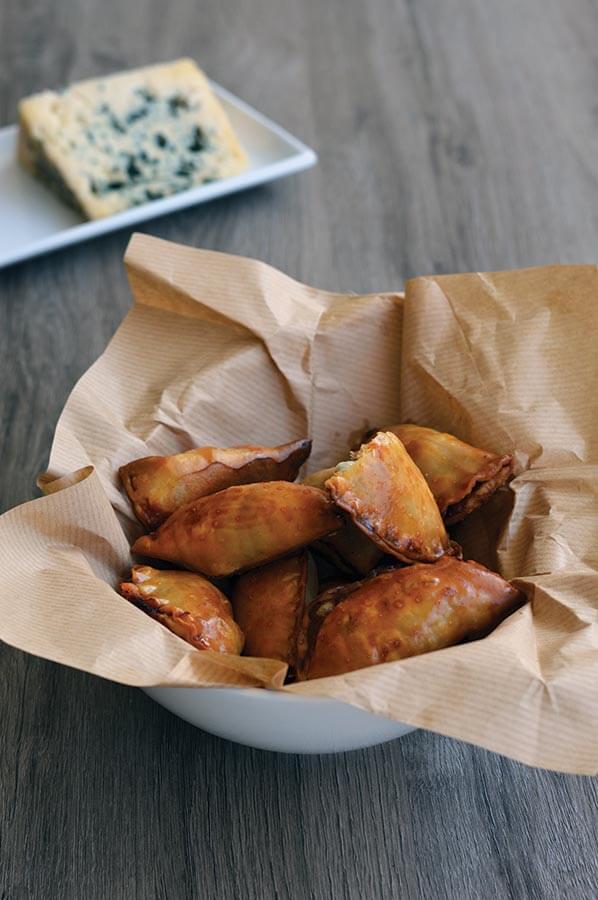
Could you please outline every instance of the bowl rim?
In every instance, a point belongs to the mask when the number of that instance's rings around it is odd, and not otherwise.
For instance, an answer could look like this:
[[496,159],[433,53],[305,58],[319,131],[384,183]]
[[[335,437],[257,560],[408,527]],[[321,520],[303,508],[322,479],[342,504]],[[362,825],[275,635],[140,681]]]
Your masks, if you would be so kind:
[[260,697],[268,702],[284,701],[288,699],[324,703],[339,703],[376,715],[381,715],[348,702],[332,697],[296,694],[275,688],[265,687],[261,688],[255,687],[245,687],[241,685],[193,685],[189,686],[171,685],[146,685],[141,688],[144,692],[167,689],[172,690],[229,691],[242,692],[247,696],[254,698]]

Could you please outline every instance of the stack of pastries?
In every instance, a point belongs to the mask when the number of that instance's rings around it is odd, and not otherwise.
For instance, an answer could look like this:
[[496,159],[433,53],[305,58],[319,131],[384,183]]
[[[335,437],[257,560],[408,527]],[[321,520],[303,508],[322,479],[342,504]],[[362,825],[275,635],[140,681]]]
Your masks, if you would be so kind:
[[[120,468],[121,480],[138,520],[150,531],[134,542],[133,554],[181,567],[160,569],[148,564],[134,565],[130,580],[119,585],[122,595],[197,649],[283,660],[288,666],[288,678],[300,680],[331,676],[436,650],[485,635],[525,600],[523,594],[497,574],[475,562],[463,561],[460,547],[450,538],[446,527],[465,518],[510,480],[513,457],[476,449],[453,436],[414,424],[403,424],[365,435],[363,444],[335,466],[295,481],[312,448],[309,439],[274,447],[242,446],[225,449],[203,447],[171,456],[137,459]],[[318,583],[325,568],[329,577]]]

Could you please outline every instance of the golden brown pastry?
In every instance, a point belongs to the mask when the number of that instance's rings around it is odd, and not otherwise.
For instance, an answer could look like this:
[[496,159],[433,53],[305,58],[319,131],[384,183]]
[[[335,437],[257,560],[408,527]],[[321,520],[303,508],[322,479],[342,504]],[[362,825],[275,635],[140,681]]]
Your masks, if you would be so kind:
[[434,564],[423,564],[390,570],[358,584],[334,589],[316,600],[309,611],[307,633],[308,650],[300,672],[301,679],[335,675],[440,649],[464,640],[482,636],[524,602],[524,595],[500,576],[475,563],[445,557]]
[[[347,517],[344,527],[339,531],[317,542],[314,546],[315,550],[339,569],[349,574],[366,575],[379,564],[383,556],[382,550],[361,530]],[[324,489],[326,481],[335,474],[335,466],[312,474],[305,479],[303,483]]]
[[423,474],[448,525],[460,521],[486,501],[496,490],[507,482],[513,471],[513,457],[508,454],[500,455],[476,448],[449,434],[413,424],[395,425],[387,429],[399,437],[409,454]]
[[342,527],[342,517],[326,493],[313,487],[281,481],[274,481],[235,486],[192,502],[177,511],[153,534],[140,537],[133,546],[133,553],[169,560],[211,577],[223,576],[258,566],[297,550]]
[[135,565],[132,569],[131,581],[120,584],[119,590],[124,597],[156,619],[176,634],[198,649],[239,655],[243,647],[243,633],[233,618],[231,606],[225,595],[208,580],[197,574],[170,570],[162,571],[149,566]]
[[135,460],[121,467],[119,471],[122,482],[138,519],[150,529],[155,529],[180,507],[192,501],[234,485],[277,480],[293,481],[310,453],[311,441],[306,439],[271,448],[256,446],[242,446],[225,449],[204,447],[169,456],[151,456]]
[[338,464],[333,475],[326,482],[326,486],[339,507],[348,512],[354,523],[384,551],[407,563],[422,561],[432,562],[452,549],[437,504],[423,476],[408,454],[397,436],[389,432],[381,432],[351,455],[351,460]]
[[232,596],[232,604],[235,618],[245,635],[245,655],[278,659],[288,663],[292,675],[297,663],[297,635],[306,605],[308,588],[309,557],[307,551],[273,562],[245,573],[237,579]]
[[322,589],[318,596],[304,608],[300,625],[297,632],[296,643],[296,671],[298,680],[306,680],[311,652],[315,646],[317,634],[326,617],[351,591],[360,587],[363,582],[345,582],[338,579],[332,579],[326,586],[322,585]]

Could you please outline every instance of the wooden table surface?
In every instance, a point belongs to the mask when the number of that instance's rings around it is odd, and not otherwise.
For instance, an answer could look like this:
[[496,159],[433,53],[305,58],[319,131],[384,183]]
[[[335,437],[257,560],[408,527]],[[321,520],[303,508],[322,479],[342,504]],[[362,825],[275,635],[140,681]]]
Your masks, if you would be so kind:
[[[279,183],[146,223],[142,230],[174,241],[262,258],[300,279],[330,289],[364,291],[397,289],[412,274],[496,269],[553,262],[596,262],[598,240],[598,7],[589,0],[444,0],[195,0],[38,0],[34,3],[8,0],[0,5],[0,126],[14,121],[17,100],[30,92],[78,78],[185,55],[195,56],[213,77],[318,149],[318,168]],[[0,899],[118,900],[388,898],[597,898],[597,781],[534,770],[452,740],[422,732],[370,750],[323,758],[274,755],[223,742],[176,719],[140,693],[1,647],[0,655]],[[33,497],[35,477],[47,460],[54,425],[71,386],[104,347],[131,303],[121,261],[129,233],[121,232],[0,271],[0,510]]]

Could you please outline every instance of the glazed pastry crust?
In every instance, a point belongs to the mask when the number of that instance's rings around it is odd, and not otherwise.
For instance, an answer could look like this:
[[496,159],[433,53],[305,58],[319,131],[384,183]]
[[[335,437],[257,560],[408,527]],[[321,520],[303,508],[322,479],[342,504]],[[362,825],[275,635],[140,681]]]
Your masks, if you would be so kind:
[[524,595],[499,575],[474,562],[465,562],[448,556],[431,565],[423,564],[387,571],[360,583],[334,589],[316,600],[309,610],[306,621],[307,646],[299,677],[309,679],[335,675],[444,648],[462,641],[483,636],[523,602]]
[[298,550],[320,538],[339,529],[343,523],[340,514],[326,493],[313,487],[281,481],[274,481],[235,486],[192,502],[173,513],[155,533],[140,537],[133,546],[133,553],[170,561],[213,578],[253,568]]
[[310,453],[312,441],[305,439],[270,448],[249,445],[223,449],[205,446],[170,456],[150,456],[135,460],[121,467],[119,471],[121,480],[139,521],[151,530],[156,529],[175,511],[189,502],[239,484],[278,480],[293,481]]
[[394,425],[387,430],[400,438],[409,454],[424,476],[447,523],[452,524],[460,521],[484,503],[500,487],[507,483],[513,471],[513,457],[509,454],[500,455],[476,448],[449,434],[413,424]]
[[297,661],[297,633],[302,620],[306,599],[308,576],[308,553],[303,553],[278,560],[243,574],[237,579],[232,596],[232,604],[235,618],[245,635],[245,654],[251,656],[279,659],[289,664],[291,672],[295,669]]
[[131,581],[120,584],[119,593],[197,649],[239,655],[243,647],[243,633],[233,618],[230,602],[218,588],[202,576],[186,572],[168,570],[162,571],[149,566],[136,565],[132,568]]
[[422,474],[410,457],[400,439],[390,432],[381,432],[352,455],[351,461],[337,465],[334,475],[325,482],[327,487],[338,506],[349,514],[353,521],[383,552],[388,553],[407,563],[422,561],[432,562],[452,549],[436,502]]

